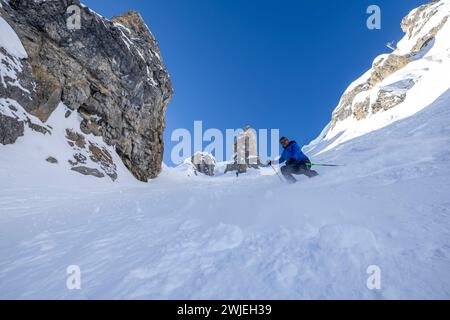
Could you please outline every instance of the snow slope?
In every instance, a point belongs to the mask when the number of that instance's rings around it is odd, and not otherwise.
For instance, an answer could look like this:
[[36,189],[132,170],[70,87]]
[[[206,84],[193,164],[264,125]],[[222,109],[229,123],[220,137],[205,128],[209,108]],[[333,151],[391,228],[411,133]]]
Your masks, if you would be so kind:
[[27,58],[27,54],[20,40],[15,32],[5,20],[0,16],[0,30],[2,30],[2,35],[0,38],[0,47],[3,47],[8,52],[12,55],[20,59],[24,59]]
[[[49,133],[43,134],[25,126],[24,136],[19,138],[14,144],[1,146],[0,159],[0,175],[9,187],[28,185],[35,185],[40,186],[43,182],[50,184],[75,184],[80,188],[84,185],[103,185],[97,177],[85,176],[71,170],[73,166],[68,161],[75,161],[74,155],[80,155],[84,157],[84,165],[106,173],[109,168],[102,167],[101,163],[91,160],[89,148],[71,147],[68,143],[66,130],[82,135],[80,128],[81,118],[78,113],[72,112],[66,118],[66,113],[71,110],[61,103],[52,114],[45,124],[37,118],[29,114],[14,100],[0,98],[0,113],[25,121],[29,119],[35,124],[47,129]],[[108,151],[114,164],[114,171],[117,175],[118,182],[135,180],[112,147],[107,145],[101,138],[91,134],[86,136],[86,144],[91,144]],[[54,157],[58,162],[53,164],[44,160],[49,157]],[[12,105],[17,111],[10,110],[7,105]]]
[[[158,298],[303,298],[352,298],[375,299],[450,298],[450,202],[449,198],[450,152],[447,147],[450,142],[450,89],[436,101],[414,116],[340,145],[313,160],[347,163],[345,167],[319,169],[321,177],[310,180],[303,179],[294,186],[282,184],[270,171],[236,178],[231,174],[213,178],[189,176],[167,167],[161,176],[148,184],[128,183],[112,183],[101,179],[96,186],[51,182],[38,188],[18,183],[10,184],[14,177],[5,180],[5,170],[1,171],[0,199],[0,298],[52,298],[130,298],[135,299]],[[66,285],[66,267],[73,264],[81,266],[82,290],[67,290]],[[366,286],[368,265],[378,265],[382,270],[381,290],[370,291]]]

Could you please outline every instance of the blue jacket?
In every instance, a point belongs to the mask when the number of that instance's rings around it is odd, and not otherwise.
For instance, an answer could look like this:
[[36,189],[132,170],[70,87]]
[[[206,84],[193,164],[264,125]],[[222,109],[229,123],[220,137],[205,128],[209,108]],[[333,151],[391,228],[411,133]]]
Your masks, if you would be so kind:
[[291,141],[287,147],[284,150],[279,160],[278,161],[280,164],[286,161],[287,161],[291,162],[288,164],[297,164],[302,161],[305,160],[309,160],[307,156],[303,153],[301,149],[295,141]]

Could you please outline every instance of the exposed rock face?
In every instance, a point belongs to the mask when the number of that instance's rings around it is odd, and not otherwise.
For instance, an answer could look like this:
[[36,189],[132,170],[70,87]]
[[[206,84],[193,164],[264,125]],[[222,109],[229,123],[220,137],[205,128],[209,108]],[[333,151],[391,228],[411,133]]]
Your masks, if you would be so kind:
[[85,148],[86,143],[85,139],[83,135],[75,132],[69,129],[66,129],[66,137],[68,140],[69,145],[73,147],[75,146],[79,148]]
[[215,161],[214,157],[210,154],[203,152],[196,152],[191,158],[191,162],[195,170],[194,172],[197,176],[197,172],[209,176],[214,176],[215,162]]
[[[100,177],[109,176],[114,182],[117,178],[117,168],[109,151],[104,147],[99,146],[94,142],[88,141],[83,133],[74,131],[66,128],[66,137],[68,144],[77,152],[73,154],[73,159],[67,160],[71,166],[71,170],[87,175],[92,175],[96,177]],[[86,167],[88,158],[102,170]],[[79,164],[85,165],[80,168]],[[97,174],[98,172],[102,174]]]
[[49,156],[51,157],[49,157],[45,160],[50,163],[54,164],[58,163],[58,160],[56,158]]
[[99,178],[103,178],[104,176],[104,174],[99,171],[100,170],[90,168],[83,166],[77,166],[70,169],[76,172],[80,173],[84,175],[88,175],[93,176]]
[[369,89],[381,82],[389,76],[401,69],[405,66],[410,62],[410,55],[400,55],[390,54],[386,58],[382,58],[377,61],[373,64],[371,76],[368,81]]
[[90,159],[94,162],[99,164],[103,172],[105,172],[113,181],[117,179],[116,166],[113,161],[112,156],[106,148],[101,148],[97,145],[89,141],[89,147]]
[[[30,113],[45,122],[57,107],[60,101],[82,116],[81,130],[85,133],[101,136],[106,143],[113,146],[127,167],[138,179],[145,181],[157,175],[161,168],[163,149],[163,131],[165,127],[165,112],[173,92],[171,82],[165,66],[161,59],[158,45],[139,14],[132,11],[108,21],[81,5],[78,0],[49,0],[45,1],[11,0],[7,3],[2,1],[1,15],[16,32],[27,52],[28,58],[16,63],[11,63],[15,68],[22,88],[9,86],[5,88],[0,86],[0,95],[16,100]],[[80,8],[81,29],[68,30],[67,21],[70,15],[66,11],[72,4]],[[15,57],[7,57],[14,62]]]
[[358,94],[364,91],[368,91],[369,85],[366,83],[359,85],[345,93],[341,98],[339,103],[339,107],[334,111],[332,118],[332,127],[334,127],[337,122],[344,120],[352,115],[352,109],[353,101]]
[[406,96],[406,93],[394,94],[391,92],[383,90],[382,89],[379,93],[375,102],[372,106],[372,111],[373,113],[377,113],[381,111],[385,111],[390,109],[396,106],[405,100]]
[[365,118],[368,116],[370,107],[370,98],[368,97],[362,102],[356,103],[354,109],[353,114],[357,120],[360,120]]
[[424,56],[428,50],[432,48],[436,36],[448,22],[449,16],[448,9],[443,7],[447,5],[441,0],[437,0],[421,6],[404,18],[401,24],[402,29],[406,34],[402,42],[402,47],[397,49],[391,54],[384,54],[375,59],[369,72],[346,90],[332,116],[330,130],[333,130],[338,123],[350,118],[358,121],[366,119],[369,115],[389,110],[401,104],[406,99],[408,90],[412,88],[420,79],[426,70],[421,70],[408,73],[403,76],[402,80],[394,83],[388,83],[391,76],[398,74],[412,62]]
[[[403,18],[401,23],[401,27],[403,31],[409,39],[411,39],[417,36],[436,14],[440,8],[444,4],[438,0],[434,0],[429,3],[423,5],[414,10],[411,14]],[[444,17],[442,21],[439,25],[432,28],[425,37],[421,37],[415,46],[413,51],[417,51],[421,49],[423,44],[428,40],[423,38],[430,38],[434,37],[437,33],[443,26],[443,24],[447,21],[448,17]]]
[[[359,95],[364,93],[369,94],[369,91],[391,75],[405,67],[411,60],[411,55],[400,55],[390,54],[392,55],[383,56],[375,60],[373,64],[370,76],[365,82],[354,87],[343,95],[340,101],[339,106],[333,114],[332,123],[332,129],[336,124],[337,122],[342,121],[352,116],[359,120],[365,119],[370,113],[372,103],[369,97],[366,97],[363,102],[356,102],[355,98]],[[386,100],[384,94],[380,92],[380,96],[377,100],[377,110],[372,109],[374,113],[380,110],[387,110],[393,107],[402,101],[396,99],[390,101],[389,105],[379,106],[379,104]],[[395,105],[394,101],[398,102]]]
[[6,145],[7,144],[14,144],[18,137],[23,136],[24,132],[24,123],[15,119],[11,117],[0,114],[0,144]]
[[423,48],[431,41],[433,40],[436,35],[442,28],[446,23],[448,20],[448,15],[441,20],[440,24],[434,27],[425,35],[421,37],[413,48],[413,52],[418,52]]

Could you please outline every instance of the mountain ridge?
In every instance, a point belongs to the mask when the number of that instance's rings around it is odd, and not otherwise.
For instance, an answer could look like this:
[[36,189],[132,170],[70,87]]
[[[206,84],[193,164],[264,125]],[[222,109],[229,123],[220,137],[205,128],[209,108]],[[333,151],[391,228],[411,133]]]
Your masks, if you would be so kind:
[[[413,10],[402,20],[401,25],[405,35],[398,43],[396,50],[389,54],[383,54],[375,58],[371,68],[351,84],[345,91],[333,113],[331,120],[318,137],[305,147],[308,152],[320,153],[322,148],[318,144],[326,145],[328,149],[354,138],[389,125],[396,121],[412,115],[429,105],[450,87],[450,81],[446,74],[450,69],[450,48],[447,42],[450,35],[450,0],[437,0],[425,4]],[[421,95],[427,98],[418,99]]]

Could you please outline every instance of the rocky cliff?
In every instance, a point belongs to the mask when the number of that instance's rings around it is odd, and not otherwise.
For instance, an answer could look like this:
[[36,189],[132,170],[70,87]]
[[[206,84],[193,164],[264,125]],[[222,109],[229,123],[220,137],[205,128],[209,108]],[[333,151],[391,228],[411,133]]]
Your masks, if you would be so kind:
[[[0,47],[1,78],[0,89],[0,144],[11,144],[24,134],[24,127],[51,136],[53,127],[47,122],[57,108],[65,108],[66,120],[71,114],[80,121],[78,128],[67,128],[65,135],[69,146],[74,148],[74,158],[67,161],[74,163],[84,161],[75,155],[82,149],[86,151],[86,156],[104,160],[112,159],[111,155],[101,153],[90,143],[91,137],[97,137],[118,154],[125,165],[139,180],[146,181],[160,173],[163,151],[163,132],[165,125],[165,113],[173,92],[169,75],[161,57],[157,42],[141,17],[137,12],[129,12],[108,20],[80,4],[79,0],[50,0],[44,1],[11,0],[1,1],[0,13],[2,21],[2,40]],[[24,50],[17,46],[8,45],[8,40],[17,36]],[[70,23],[74,15],[78,15],[79,28],[71,28]],[[76,171],[85,174],[90,172],[76,168]],[[103,172],[111,176],[111,172]]]

